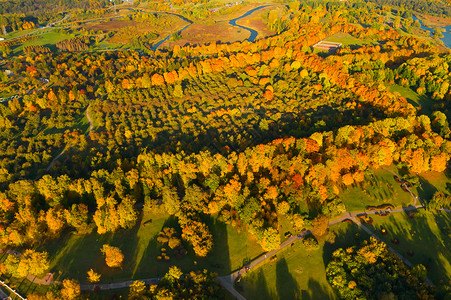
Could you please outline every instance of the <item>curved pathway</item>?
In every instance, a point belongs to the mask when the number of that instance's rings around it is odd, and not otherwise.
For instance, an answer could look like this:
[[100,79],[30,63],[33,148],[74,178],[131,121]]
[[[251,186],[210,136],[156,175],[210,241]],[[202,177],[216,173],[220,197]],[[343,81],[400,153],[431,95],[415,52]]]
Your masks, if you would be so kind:
[[[417,202],[420,199],[406,186],[403,187],[411,194],[411,195],[414,201],[413,205],[416,206]],[[393,174],[399,178],[401,178],[400,176],[393,171],[389,169],[385,168],[382,168],[385,170]]]

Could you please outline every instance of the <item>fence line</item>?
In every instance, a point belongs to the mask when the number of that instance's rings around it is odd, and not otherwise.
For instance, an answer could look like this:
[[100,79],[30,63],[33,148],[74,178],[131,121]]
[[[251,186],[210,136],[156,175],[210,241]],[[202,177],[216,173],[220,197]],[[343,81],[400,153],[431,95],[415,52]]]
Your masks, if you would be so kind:
[[3,285],[13,293],[21,299],[23,300],[27,300],[27,299],[23,297],[17,292],[6,284],[4,281],[0,280],[0,283]]

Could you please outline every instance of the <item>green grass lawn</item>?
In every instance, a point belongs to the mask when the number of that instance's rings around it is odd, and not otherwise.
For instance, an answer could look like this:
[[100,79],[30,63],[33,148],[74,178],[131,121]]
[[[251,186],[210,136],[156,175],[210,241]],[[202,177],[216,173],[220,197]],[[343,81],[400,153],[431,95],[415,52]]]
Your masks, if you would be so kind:
[[[345,205],[347,210],[351,212],[365,211],[368,206],[376,206],[384,204],[391,204],[395,206],[408,206],[413,201],[410,195],[402,190],[399,184],[394,179],[393,174],[384,169],[374,170],[374,179],[370,176],[365,176],[365,180],[360,184],[349,187],[340,192],[339,196]],[[396,172],[396,168],[391,167]]]
[[[243,231],[239,232],[236,228],[222,223],[213,218],[205,219],[214,237],[214,248],[206,258],[196,258],[189,245],[184,245],[188,251],[188,255],[182,258],[174,258],[168,249],[169,261],[160,261],[156,259],[160,254],[161,245],[157,244],[156,237],[164,226],[178,227],[176,219],[161,211],[146,213],[141,217],[137,226],[130,230],[126,230],[100,235],[95,232],[87,235],[78,235],[70,233],[59,239],[49,243],[42,248],[48,251],[51,257],[51,268],[57,279],[68,278],[74,278],[86,283],[86,273],[91,267],[103,276],[101,281],[106,283],[117,281],[158,277],[164,275],[172,265],[177,265],[184,271],[207,268],[220,274],[228,274],[233,270],[241,268],[246,262],[262,254],[263,250],[247,232]],[[101,246],[107,243],[120,248],[123,252],[125,257],[122,269],[113,269],[106,266],[103,256],[100,251]]]
[[2,34],[0,34],[0,37],[2,37],[6,39],[10,39],[13,38],[27,34],[31,33],[38,30],[37,28],[32,28],[34,29],[21,30],[15,31],[11,31],[6,34],[8,35],[3,35],[3,34],[3,30],[0,31]]
[[294,243],[293,247],[288,247],[277,254],[277,259],[272,262],[267,261],[244,276],[240,283],[236,283],[236,288],[248,299],[336,299],[333,291],[326,279],[325,270],[332,253],[336,249],[342,247],[346,247],[357,244],[368,236],[363,232],[354,224],[342,223],[334,225],[329,229],[336,234],[335,242],[331,243],[324,240],[319,241],[320,248],[316,250],[306,250],[305,246],[299,241]]
[[432,112],[432,107],[434,103],[428,96],[424,95],[420,96],[416,92],[409,88],[403,87],[399,85],[395,84],[388,87],[390,92],[394,93],[395,92],[399,93],[402,97],[406,98],[406,100],[414,106],[416,107],[420,107],[421,105],[421,112],[424,114],[430,115]]
[[34,39],[26,42],[14,48],[13,51],[15,55],[22,53],[23,53],[23,49],[25,46],[36,45],[40,45],[48,47],[53,50],[57,49],[56,48],[56,43],[63,40],[68,39],[75,37],[75,35],[71,34],[67,34],[61,33],[54,31],[51,29],[45,29],[46,32],[41,34],[37,35],[37,39]]
[[425,172],[419,175],[420,179],[421,186],[416,188],[416,193],[423,199],[427,200],[432,199],[433,194],[437,191],[440,191],[446,194],[451,194],[451,180],[450,175],[445,172],[440,173],[438,172]]
[[[450,284],[451,280],[451,252],[449,248],[451,244],[451,214],[442,212],[431,212],[423,210],[419,210],[412,219],[405,213],[392,214],[387,217],[373,216],[374,222],[372,226],[366,225],[387,243],[398,251],[415,265],[418,264],[423,264],[429,269],[428,276],[435,284],[440,284],[445,283]],[[396,237],[400,242],[397,246],[391,242]],[[387,229],[387,235],[381,235],[381,228]],[[407,254],[410,249],[414,252],[413,258]]]

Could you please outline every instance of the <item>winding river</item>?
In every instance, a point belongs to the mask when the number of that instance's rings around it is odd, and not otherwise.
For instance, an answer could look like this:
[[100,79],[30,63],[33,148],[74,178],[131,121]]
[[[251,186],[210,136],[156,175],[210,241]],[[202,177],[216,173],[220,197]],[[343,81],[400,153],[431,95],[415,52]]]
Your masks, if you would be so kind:
[[250,42],[256,41],[255,40],[258,35],[258,33],[257,31],[250,28],[246,27],[236,24],[236,20],[237,21],[248,16],[254,12],[256,11],[264,8],[269,6],[271,5],[267,5],[263,6],[260,6],[253,9],[247,12],[241,16],[237,18],[230,20],[229,23],[230,25],[235,26],[241,28],[250,32],[250,36],[247,40]]
[[[256,38],[258,36],[258,32],[256,30],[236,24],[236,20],[237,21],[250,15],[254,12],[256,11],[264,8],[269,6],[271,5],[263,5],[265,6],[260,6],[250,10],[241,16],[237,18],[230,20],[229,23],[230,25],[235,26],[248,31],[250,32],[250,36],[247,40],[252,43]],[[169,13],[177,16],[190,23],[186,26],[177,32],[179,34],[193,24],[193,22],[180,15],[171,13]],[[154,45],[154,46],[150,49],[154,51],[170,38],[172,34],[170,35],[169,35],[165,38]]]
[[[443,27],[438,27],[445,30],[443,31],[442,29],[442,33],[444,37],[442,38],[441,39],[446,47],[449,48],[451,48],[451,34],[450,29],[451,31],[451,25]],[[420,20],[415,16],[413,14],[412,18],[414,22],[415,22],[417,19],[421,26],[421,29],[428,31],[432,34],[431,35],[434,33],[434,29],[427,27],[423,24],[421,20]]]

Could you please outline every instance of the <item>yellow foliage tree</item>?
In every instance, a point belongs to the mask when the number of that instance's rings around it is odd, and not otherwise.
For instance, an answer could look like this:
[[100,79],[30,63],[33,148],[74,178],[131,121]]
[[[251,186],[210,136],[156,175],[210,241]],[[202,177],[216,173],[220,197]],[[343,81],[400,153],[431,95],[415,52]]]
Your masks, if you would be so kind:
[[105,255],[105,259],[106,263],[109,267],[121,267],[123,262],[124,256],[121,250],[117,247],[111,246],[107,244],[104,244],[101,250],[101,252]]
[[78,299],[80,296],[81,292],[79,283],[75,280],[72,280],[66,279],[64,280],[63,281],[63,287],[61,290],[61,295],[63,299],[71,300]]
[[99,282],[101,277],[101,274],[97,273],[92,269],[90,269],[87,273],[88,277],[87,275],[88,282],[89,281],[93,283]]

